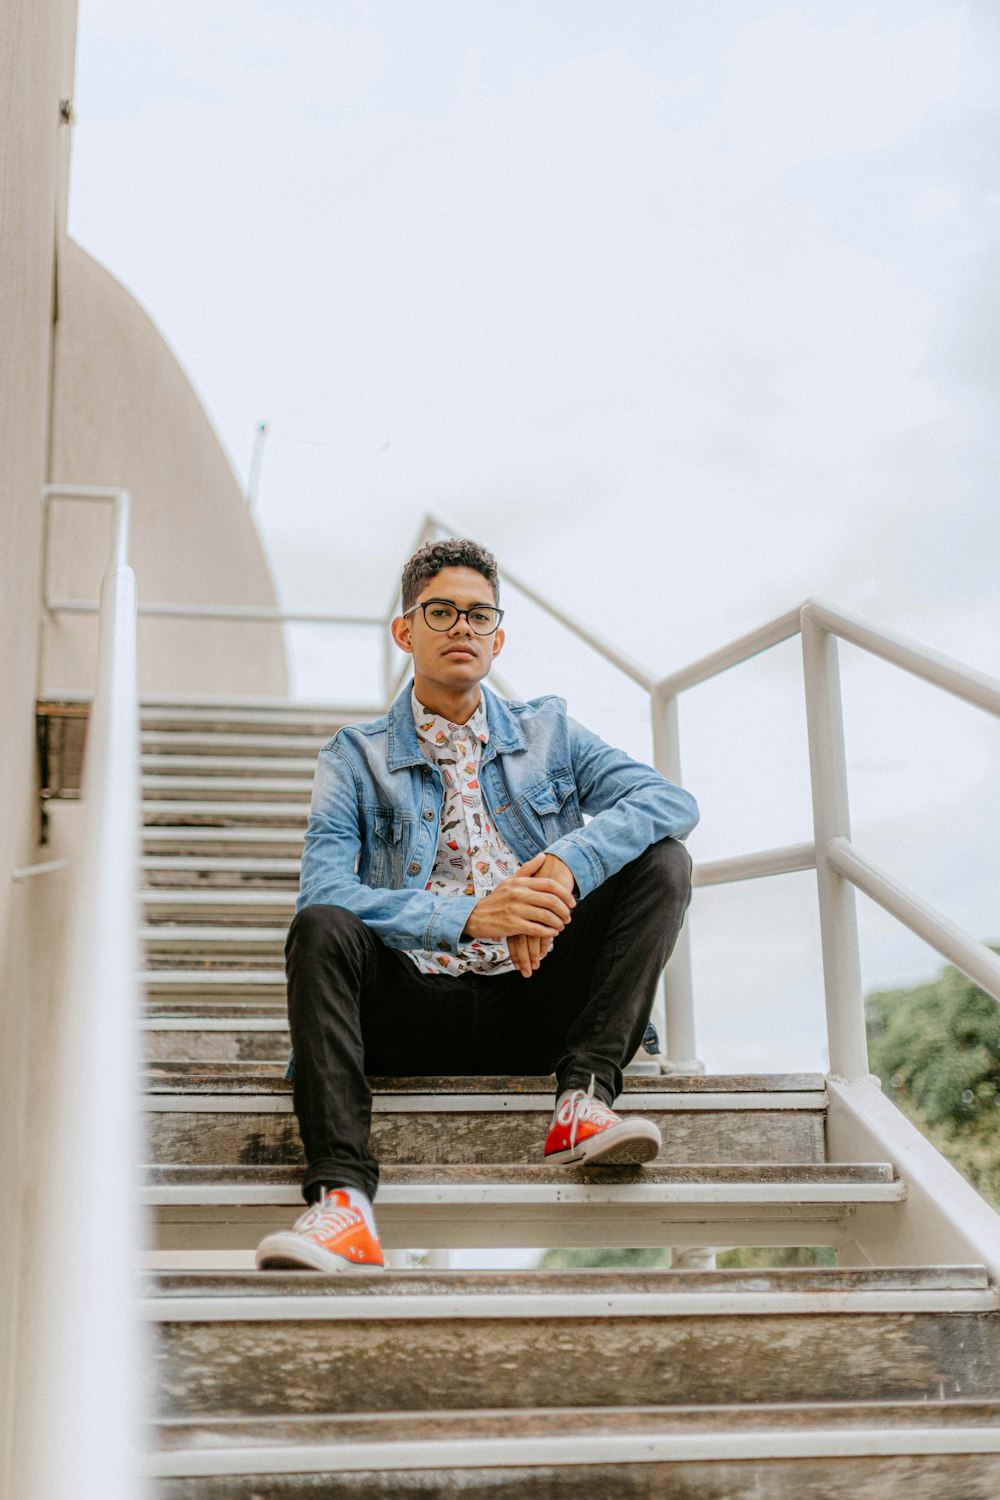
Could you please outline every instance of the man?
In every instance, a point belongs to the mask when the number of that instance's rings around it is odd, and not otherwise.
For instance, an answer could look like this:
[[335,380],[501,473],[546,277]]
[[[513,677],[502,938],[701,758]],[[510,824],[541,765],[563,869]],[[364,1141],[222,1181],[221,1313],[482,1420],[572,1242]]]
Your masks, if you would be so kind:
[[383,719],[343,728],[320,752],[302,865],[300,894],[286,949],[296,1111],[307,1162],[302,1192],[311,1206],[290,1231],[267,1236],[257,1250],[258,1267],[302,1267],[330,1271],[382,1267],[372,1206],[379,1170],[368,1149],[371,1097],[366,1075],[556,1074],[556,1105],[542,1155],[548,1164],[645,1162],[656,1155],[662,1142],[653,1121],[619,1117],[611,1108],[647,1025],[659,975],[677,937],[690,896],[690,859],[681,842],[698,821],[693,797],[569,719],[560,698],[511,703],[480,687],[505,642],[495,560],[475,542],[454,539],[421,547],[403,569],[401,614],[391,624],[395,644],[413,658],[414,676]]

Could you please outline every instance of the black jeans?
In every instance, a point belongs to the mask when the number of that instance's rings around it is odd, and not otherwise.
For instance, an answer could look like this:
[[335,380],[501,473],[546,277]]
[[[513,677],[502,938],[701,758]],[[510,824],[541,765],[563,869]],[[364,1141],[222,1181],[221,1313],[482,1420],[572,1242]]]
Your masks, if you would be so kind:
[[308,1163],[302,1190],[307,1199],[318,1196],[318,1185],[356,1187],[374,1197],[379,1169],[368,1148],[372,1096],[366,1076],[555,1074],[557,1090],[588,1086],[593,1074],[596,1094],[610,1106],[622,1088],[622,1069],[637,1052],[654,1002],[656,982],[677,938],[690,897],[691,860],[682,843],[668,839],[658,842],[575,905],[572,919],[529,980],[514,971],[495,976],[422,974],[402,951],[387,947],[360,919],[341,907],[313,905],[296,914],[286,944],[290,1028],[295,1057],[293,1102]]

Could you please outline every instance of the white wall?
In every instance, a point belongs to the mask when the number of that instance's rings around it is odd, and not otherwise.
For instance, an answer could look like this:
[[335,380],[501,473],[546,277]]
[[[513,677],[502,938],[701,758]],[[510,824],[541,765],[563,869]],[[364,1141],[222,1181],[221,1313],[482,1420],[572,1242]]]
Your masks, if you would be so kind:
[[[72,240],[64,239],[58,253],[58,314],[55,330],[50,477],[57,482],[124,486],[133,493],[131,560],[136,571],[140,602],[231,603],[274,606],[277,602],[267,562],[236,477],[206,413],[180,365],[148,315],[114,277]],[[283,697],[288,690],[281,629],[273,625],[150,620],[141,623],[139,652],[141,690],[148,694],[231,694]],[[95,598],[109,536],[109,517],[100,507],[57,503],[50,524],[48,583],[50,598]],[[93,621],[65,615],[47,621],[43,638],[42,684],[46,693],[85,688],[92,682],[96,628]]]

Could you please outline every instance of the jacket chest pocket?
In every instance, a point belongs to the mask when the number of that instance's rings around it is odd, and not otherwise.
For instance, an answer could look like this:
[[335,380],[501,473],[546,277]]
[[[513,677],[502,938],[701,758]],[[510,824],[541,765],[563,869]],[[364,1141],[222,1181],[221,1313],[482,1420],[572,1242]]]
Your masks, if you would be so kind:
[[555,774],[525,792],[523,801],[541,825],[546,837],[551,839],[583,825],[575,784],[571,776],[564,774]]
[[407,822],[398,808],[376,807],[371,814],[373,835],[368,852],[370,861],[366,883],[375,886],[399,888],[403,885],[404,862],[409,842]]

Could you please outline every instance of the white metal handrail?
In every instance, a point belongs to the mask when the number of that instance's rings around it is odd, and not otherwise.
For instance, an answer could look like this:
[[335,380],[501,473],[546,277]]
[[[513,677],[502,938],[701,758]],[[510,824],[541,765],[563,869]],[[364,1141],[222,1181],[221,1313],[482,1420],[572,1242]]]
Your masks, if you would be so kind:
[[[586,626],[567,611],[555,604],[509,569],[502,568],[501,576],[540,608],[640,686],[649,691],[653,689],[656,679],[650,671]],[[421,536],[423,541],[431,541],[436,532],[447,532],[454,536],[462,535],[460,531],[443,519],[431,513],[427,517]]]
[[860,889],[918,935],[930,941],[936,949],[1000,1003],[1000,958],[992,949],[972,937],[845,840],[835,838],[827,848],[827,858],[834,867]]
[[[695,868],[694,884],[700,887],[816,868],[818,885],[831,1070],[844,1078],[868,1076],[867,1044],[853,887],[862,889],[1000,1001],[1000,961],[992,951],[871,863],[851,845],[845,757],[836,642],[837,636],[976,706],[1000,716],[1000,681],[897,633],[877,627],[823,600],[811,599],[677,671],[660,678],[632,660],[505,569],[502,577],[650,694],[655,766],[672,780],[682,782],[677,697],[801,633],[811,762],[814,841],[717,861]],[[666,1013],[667,1065],[677,1071],[697,1070],[689,928],[686,922],[667,970]],[[459,532],[431,513],[421,529],[420,542],[431,540],[437,532]]]
[[[676,695],[754,657],[799,632],[802,636],[812,779],[815,842],[718,861],[695,870],[695,885],[709,885],[817,867],[831,1071],[847,1079],[868,1075],[867,1046],[853,886],[862,890],[1000,1001],[1000,959],[989,949],[860,853],[851,843],[836,641],[839,637],[984,710],[1000,716],[1000,681],[930,649],[898,633],[878,628],[822,600],[808,600],[800,607],[660,681],[653,692],[654,712],[674,715],[671,737],[676,739]],[[668,1045],[670,1052],[670,995],[668,990]],[[693,1035],[693,1019],[683,1018]]]
[[61,991],[50,1043],[51,1106],[45,1112],[46,1139],[38,1144],[38,1159],[48,1164],[43,1186],[52,1220],[35,1241],[38,1299],[24,1383],[28,1500],[50,1500],[54,1494],[89,1500],[115,1495],[134,1500],[145,1492],[138,1466],[145,1368],[133,1306],[133,1285],[144,1237],[138,1199],[140,1148],[137,914],[139,883],[139,723],[136,663],[136,585],[128,560],[129,493],[122,489],[49,485],[43,499],[109,503],[114,514],[110,554],[101,594],[97,674],[83,782],[83,828],[66,933]]
[[[517,575],[504,568],[500,577],[650,695],[654,765],[674,782],[682,782],[678,697],[799,634],[801,638],[811,766],[814,839],[782,849],[757,851],[695,867],[694,885],[709,886],[816,868],[818,886],[831,1069],[844,1078],[865,1076],[868,1067],[853,888],[862,889],[1000,1000],[1000,964],[991,951],[870,863],[851,843],[836,639],[840,638],[976,706],[1000,716],[1000,681],[895,632],[880,628],[821,599],[811,599],[678,670],[661,677],[614,646]],[[667,970],[666,1005],[667,1065],[677,1071],[701,1070],[696,1054],[689,929],[686,922]],[[265,607],[169,603],[142,605],[140,614],[176,617],[387,627],[399,604],[396,590],[384,616],[273,610]],[[396,671],[387,650],[383,656],[383,703],[391,702],[409,669],[404,661]],[[416,545],[461,531],[440,516],[429,512],[421,524]],[[51,612],[93,612],[92,601],[46,600]]]
[[[293,611],[264,606],[216,604],[193,604],[165,602],[140,604],[137,608],[138,617],[143,617],[273,623],[304,623],[372,627],[381,627],[384,623],[382,617],[322,612]],[[100,612],[99,600],[64,600],[59,598],[46,601],[46,609],[52,613],[79,614],[94,614]]]

